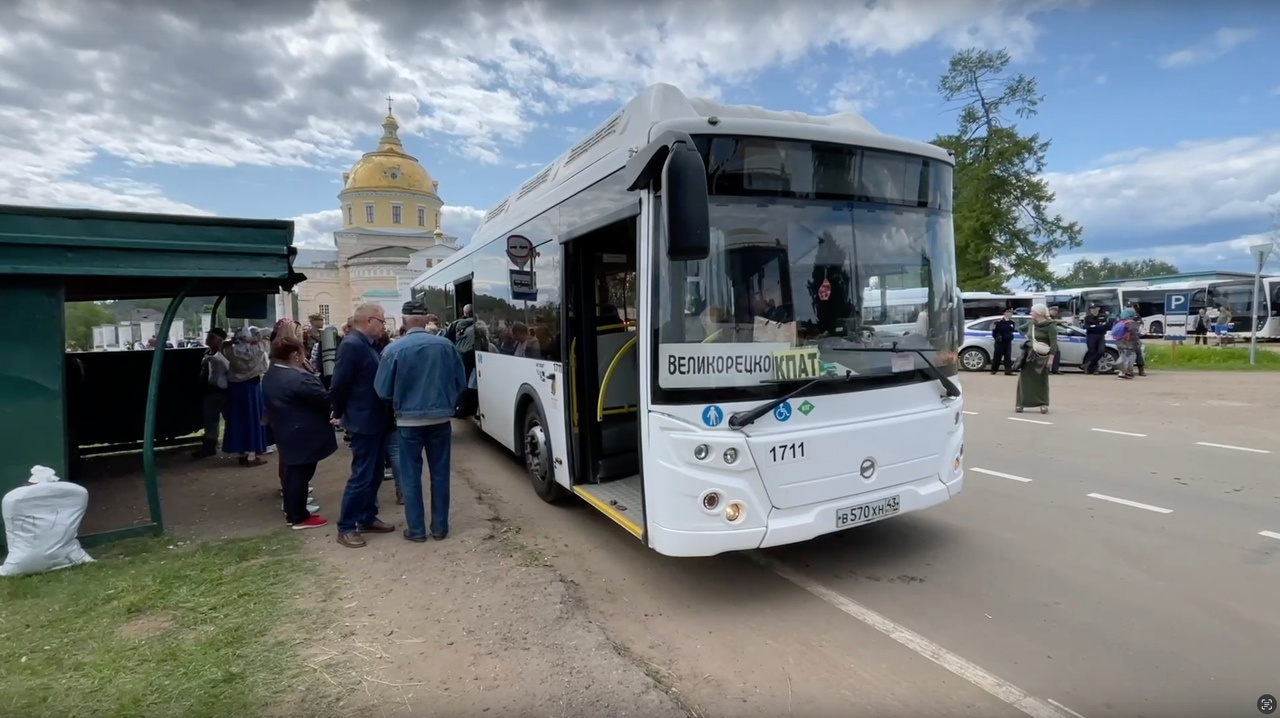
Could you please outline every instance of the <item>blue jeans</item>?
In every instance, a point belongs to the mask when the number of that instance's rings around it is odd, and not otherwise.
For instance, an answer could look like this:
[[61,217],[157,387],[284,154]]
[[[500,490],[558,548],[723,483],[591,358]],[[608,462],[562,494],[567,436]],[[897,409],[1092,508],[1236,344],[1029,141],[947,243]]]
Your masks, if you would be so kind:
[[372,524],[377,518],[377,493],[382,483],[386,453],[385,435],[352,433],[350,446],[352,458],[351,473],[344,492],[338,526],[339,533],[354,533],[360,527]]
[[448,534],[448,515],[450,498],[451,422],[425,426],[401,427],[398,430],[400,474],[400,486],[403,498],[408,537],[424,538],[427,532],[422,483],[423,459],[425,453],[430,482],[431,534],[442,537]]
[[387,434],[386,445],[387,443],[386,454],[387,458],[390,464],[394,485],[397,490],[401,489],[399,458],[399,439],[398,434],[394,429]]

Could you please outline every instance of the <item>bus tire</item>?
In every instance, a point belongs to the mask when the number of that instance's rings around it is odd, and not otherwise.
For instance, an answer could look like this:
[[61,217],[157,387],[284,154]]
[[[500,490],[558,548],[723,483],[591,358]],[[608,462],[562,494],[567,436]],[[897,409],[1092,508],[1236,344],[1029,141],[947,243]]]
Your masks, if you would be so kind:
[[560,503],[567,498],[568,492],[554,480],[554,461],[546,421],[536,404],[531,401],[525,409],[522,423],[522,454],[527,472],[536,494],[547,503]]

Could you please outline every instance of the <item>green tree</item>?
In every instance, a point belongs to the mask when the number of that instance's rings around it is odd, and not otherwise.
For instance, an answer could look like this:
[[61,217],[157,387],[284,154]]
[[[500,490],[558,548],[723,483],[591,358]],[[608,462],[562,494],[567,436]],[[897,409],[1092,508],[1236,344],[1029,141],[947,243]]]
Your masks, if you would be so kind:
[[1088,259],[1079,260],[1072,264],[1067,272],[1057,277],[1053,283],[1056,287],[1077,287],[1094,286],[1103,281],[1147,277],[1176,274],[1180,271],[1177,266],[1165,261],[1153,258],[1138,260],[1129,260],[1117,261],[1105,257],[1096,262]]
[[1081,226],[1049,212],[1055,197],[1043,176],[1049,142],[1037,134],[1022,134],[1008,116],[1024,119],[1034,116],[1044,97],[1039,94],[1035,78],[1020,74],[1005,74],[1011,58],[1007,52],[970,49],[955,53],[937,88],[948,103],[960,103],[956,132],[935,138],[932,142],[953,152],[955,159],[955,227],[959,285],[969,291],[1001,291],[1011,277],[1020,277],[1041,288],[1053,279],[1049,264],[1056,250],[1080,246]]
[[65,304],[65,331],[67,344],[86,350],[93,349],[93,340],[92,329],[97,326],[117,323],[115,314],[103,306],[93,302],[77,302]]

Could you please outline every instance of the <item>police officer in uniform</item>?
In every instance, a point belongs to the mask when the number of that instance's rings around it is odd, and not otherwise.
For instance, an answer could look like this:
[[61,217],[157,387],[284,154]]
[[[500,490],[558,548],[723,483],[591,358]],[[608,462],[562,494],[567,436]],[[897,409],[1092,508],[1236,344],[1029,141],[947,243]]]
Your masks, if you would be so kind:
[[1084,318],[1084,327],[1086,332],[1087,350],[1084,362],[1086,374],[1098,374],[1098,365],[1105,352],[1105,342],[1110,323],[1105,315],[1101,314],[1101,306],[1097,304],[1092,304]]
[[1001,319],[996,320],[992,329],[992,334],[994,341],[994,347],[991,374],[996,374],[1000,367],[1002,362],[1005,366],[1005,375],[1013,375],[1013,369],[1012,348],[1016,326],[1012,318],[1013,311],[1006,308]]

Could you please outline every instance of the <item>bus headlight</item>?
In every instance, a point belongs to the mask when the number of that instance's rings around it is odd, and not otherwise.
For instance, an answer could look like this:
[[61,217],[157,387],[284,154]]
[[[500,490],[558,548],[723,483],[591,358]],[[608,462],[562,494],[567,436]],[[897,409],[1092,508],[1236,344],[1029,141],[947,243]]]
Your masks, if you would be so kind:
[[732,464],[736,462],[738,458],[738,449],[730,447],[724,451],[723,456],[724,461],[728,464]]
[[703,461],[707,459],[710,453],[710,447],[705,444],[700,444],[695,447],[693,454],[696,460]]
[[735,501],[728,504],[724,510],[724,517],[727,522],[732,523],[736,523],[742,520],[745,516],[746,512],[746,508],[744,504]]

